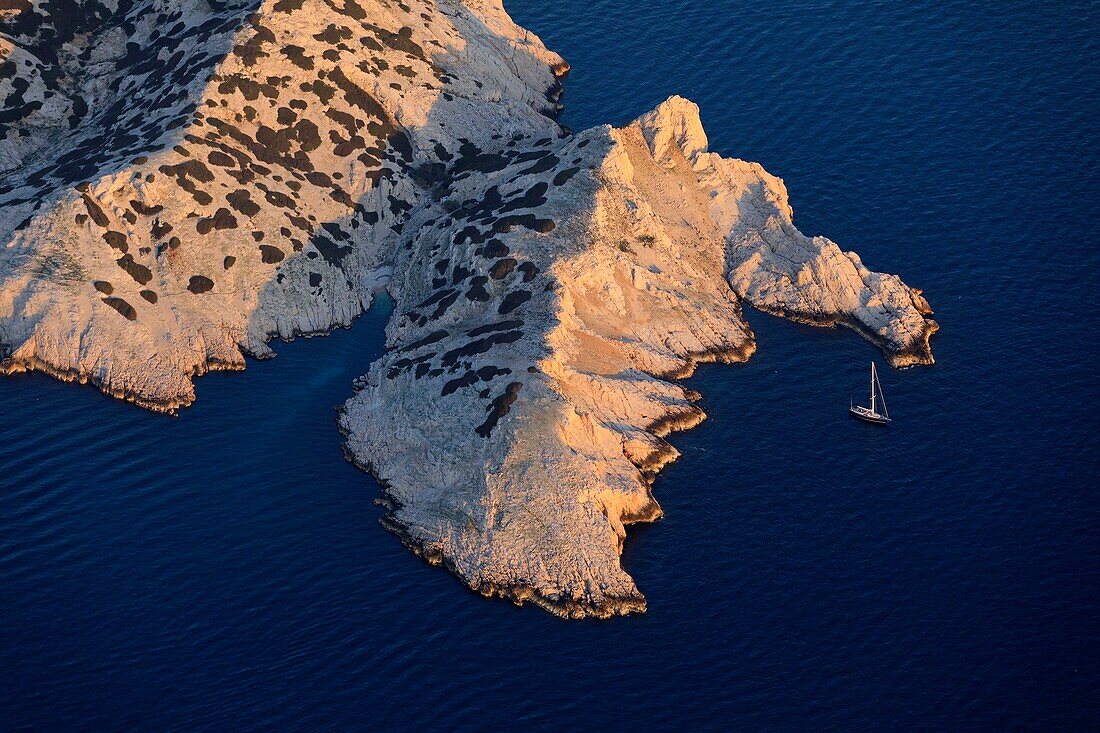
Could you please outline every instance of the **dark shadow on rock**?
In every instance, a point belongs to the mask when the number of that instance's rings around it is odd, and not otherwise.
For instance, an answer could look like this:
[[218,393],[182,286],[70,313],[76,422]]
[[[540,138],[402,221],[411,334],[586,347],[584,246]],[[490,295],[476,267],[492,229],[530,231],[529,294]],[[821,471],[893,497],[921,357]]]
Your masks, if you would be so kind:
[[[99,3],[70,0],[46,0],[25,5],[5,30],[18,47],[41,60],[45,68],[21,67],[9,60],[0,64],[0,77],[14,78],[16,94],[28,84],[17,75],[31,68],[50,97],[64,97],[69,115],[62,126],[43,128],[41,145],[18,155],[26,172],[16,177],[7,171],[0,180],[0,205],[12,213],[0,223],[0,239],[7,240],[30,221],[36,213],[73,185],[120,172],[137,157],[171,148],[193,116],[198,98],[216,67],[232,49],[233,38],[262,0],[210,0],[211,14],[198,23],[179,10],[157,14],[151,43],[125,42],[118,58],[96,64],[97,68],[113,62],[115,74],[105,74],[111,94],[91,109],[83,93],[91,80],[67,75],[64,66],[85,68],[99,45],[111,42],[119,31],[133,38],[137,24],[147,22],[148,6],[133,0],[122,0],[114,11]],[[0,121],[0,140],[31,125],[42,104],[22,104],[9,97],[0,107],[6,110]],[[79,35],[90,35],[85,54],[64,60],[64,47]]]
[[[308,283],[313,293],[326,295],[327,304],[346,299],[348,290],[365,295],[363,277],[376,284],[380,269],[416,267],[408,250],[398,251],[410,213],[445,200],[455,176],[467,175],[479,165],[493,165],[499,160],[500,171],[513,162],[501,154],[507,150],[507,140],[499,139],[499,150],[481,151],[460,144],[451,151],[440,145],[414,147],[412,142],[419,130],[400,125],[365,89],[354,88],[343,78],[330,79],[355,109],[353,121],[338,117],[349,127],[342,145],[357,144],[362,151],[358,157],[365,164],[378,160],[366,173],[373,186],[354,202],[337,181],[323,180],[330,189],[322,194],[348,205],[348,216],[325,222],[313,222],[301,216],[294,218],[290,235],[272,244],[287,252],[279,270],[302,267],[308,275],[291,280],[279,272],[261,291],[254,317],[265,321],[287,301],[286,289]],[[397,28],[379,33],[380,42],[421,57],[440,79],[468,72],[462,65],[462,51],[453,48],[428,56]],[[530,60],[548,69],[547,82],[539,112],[552,120],[560,110],[561,84],[559,78],[568,68],[551,69],[531,54]],[[438,122],[454,119],[451,108],[468,102],[447,92],[445,83],[428,114],[428,129]],[[509,40],[495,35],[471,12],[459,9],[465,23],[474,24],[500,48],[511,48]],[[264,339],[323,333],[330,328],[294,328],[288,333],[263,327]],[[334,326],[351,324],[347,313],[332,312]],[[376,257],[370,250],[377,239],[387,240]],[[300,170],[312,181],[326,179]],[[449,60],[457,60],[456,69],[446,69]],[[398,301],[394,311],[399,314],[402,304]],[[494,307],[486,316],[497,317]],[[363,308],[370,305],[366,298],[362,299]]]

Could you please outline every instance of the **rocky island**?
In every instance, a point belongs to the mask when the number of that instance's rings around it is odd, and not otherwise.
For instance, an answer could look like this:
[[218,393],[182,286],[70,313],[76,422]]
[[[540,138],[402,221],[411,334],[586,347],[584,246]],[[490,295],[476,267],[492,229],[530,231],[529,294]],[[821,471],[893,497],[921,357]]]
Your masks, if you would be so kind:
[[339,413],[348,456],[385,487],[386,524],[410,549],[447,568],[477,592],[533,603],[564,617],[607,616],[645,610],[645,598],[619,563],[626,525],[661,516],[650,488],[654,475],[678,454],[663,437],[704,419],[695,394],[676,382],[702,361],[745,361],[756,347],[741,304],[807,323],[849,327],[879,346],[895,367],[933,363],[928,340],[937,328],[925,298],[893,275],[874,272],[828,239],[798,232],[783,182],[755,164],[711,153],[695,104],[674,96],[621,129],[605,126],[574,133],[554,122],[567,63],[509,18],[499,0],[56,0],[8,0],[0,12],[0,371],[42,371],[160,411],[173,412],[194,402],[193,379],[210,370],[243,370],[246,356],[271,357],[269,341],[349,326],[384,286],[395,301],[385,349]]

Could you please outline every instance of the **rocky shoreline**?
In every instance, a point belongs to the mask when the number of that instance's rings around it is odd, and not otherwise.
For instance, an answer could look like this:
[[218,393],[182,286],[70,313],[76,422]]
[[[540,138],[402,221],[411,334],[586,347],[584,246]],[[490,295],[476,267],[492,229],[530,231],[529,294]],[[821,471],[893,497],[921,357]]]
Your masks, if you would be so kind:
[[3,373],[34,369],[163,412],[194,402],[193,379],[211,370],[243,370],[246,355],[272,356],[268,341],[348,327],[384,285],[394,300],[384,353],[353,386],[337,417],[349,461],[377,478],[384,491],[384,526],[430,563],[443,565],[476,593],[535,604],[566,619],[644,612],[647,601],[619,562],[627,526],[663,515],[651,491],[655,475],[680,454],[663,438],[705,420],[698,394],[678,383],[703,362],[745,362],[756,348],[742,305],[820,326],[846,325],[878,345],[895,366],[933,363],[929,340],[937,328],[923,295],[892,275],[874,272],[825,237],[806,237],[796,230],[784,183],[755,164],[711,153],[694,103],[675,96],[621,128],[602,126],[574,133],[556,123],[567,64],[531,33],[513,24],[498,0],[418,0],[370,5],[241,0],[185,9],[180,0],[144,0],[65,20],[34,4],[16,12],[15,32],[0,43],[0,58],[48,60],[9,67],[20,84],[0,80],[0,97],[19,112],[0,132],[0,336]]
[[[154,399],[146,397],[145,393],[123,386],[112,385],[97,379],[95,374],[71,369],[63,370],[32,355],[26,359],[11,357],[0,357],[0,376],[10,376],[23,373],[38,372],[63,382],[92,386],[107,396],[156,412],[173,415],[195,403],[194,397],[183,396],[173,399]],[[196,367],[188,376],[192,379],[214,372],[237,372],[246,370],[245,362],[224,362],[212,359]],[[293,342],[297,337],[310,338],[327,336],[339,329],[351,329],[353,324],[334,324],[330,327],[311,332],[297,332],[286,335],[275,333],[269,334],[262,343],[267,344],[276,339],[285,343]],[[260,353],[242,352],[242,356],[249,356],[260,361],[274,358],[275,354],[271,349]],[[4,353],[2,344],[0,344],[0,353]]]
[[[806,325],[824,328],[842,327],[853,331],[870,343],[882,350],[884,356],[892,367],[900,369],[916,366],[928,366],[936,363],[931,348],[931,338],[939,331],[940,325],[935,321],[927,317],[918,337],[914,339],[908,347],[897,351],[891,349],[892,344],[859,323],[841,318],[820,318],[795,312],[789,312],[781,308],[775,309],[762,306],[756,308],[766,314]],[[934,313],[925,301],[919,311],[922,315],[930,316]],[[915,295],[920,296],[920,290],[914,290]]]

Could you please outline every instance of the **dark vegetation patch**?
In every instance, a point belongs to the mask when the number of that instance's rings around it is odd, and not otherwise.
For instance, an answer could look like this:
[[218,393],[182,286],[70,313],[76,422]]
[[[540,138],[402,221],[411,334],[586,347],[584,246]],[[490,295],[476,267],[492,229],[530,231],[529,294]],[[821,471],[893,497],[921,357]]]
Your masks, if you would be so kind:
[[117,249],[124,253],[128,251],[127,236],[121,232],[113,231],[114,230],[103,233],[102,237],[112,248]]
[[498,313],[503,314],[510,313],[532,298],[532,293],[524,289],[518,289],[507,294],[498,308]]
[[512,369],[506,368],[501,368],[491,365],[481,367],[477,370],[467,370],[463,376],[450,380],[444,384],[441,394],[441,396],[446,396],[454,392],[463,387],[469,386],[473,386],[479,382],[488,382],[492,380],[497,376],[510,374]]
[[471,337],[479,336],[497,331],[506,331],[521,328],[524,322],[518,319],[500,321],[475,328],[467,331],[467,335]]
[[414,307],[414,310],[418,310],[435,304],[449,295],[457,291],[452,288],[444,290],[441,290],[434,293],[430,296],[422,301]]
[[472,142],[464,141],[458,151],[458,156],[451,168],[452,174],[474,171],[489,173],[502,170],[509,165],[510,160],[507,156],[496,153],[485,153]]
[[464,345],[446,352],[441,359],[442,366],[447,367],[455,365],[460,358],[485,353],[497,345],[514,343],[523,337],[523,332],[519,330],[503,332],[496,332],[471,341]]
[[176,183],[180,188],[189,193],[201,205],[207,205],[212,202],[212,197],[207,193],[199,188],[196,183],[208,183],[214,181],[214,175],[204,163],[195,159],[188,159],[174,165],[161,165],[158,170],[164,174],[175,178]]
[[554,186],[561,186],[567,182],[579,171],[579,167],[574,166],[574,167],[567,168],[557,173],[552,181]]
[[239,56],[246,67],[253,66],[261,58],[269,56],[263,49],[263,44],[276,42],[275,35],[271,30],[261,25],[254,25],[255,32],[245,43],[236,45],[233,50],[234,55]]
[[241,189],[226,194],[226,200],[230,205],[234,209],[246,216],[251,218],[261,211],[261,207],[251,200],[249,190]]
[[484,423],[475,429],[478,435],[488,438],[500,419],[509,413],[511,405],[515,402],[522,387],[522,383],[518,382],[509,383],[504,392],[493,400],[490,407],[490,412]]
[[551,153],[539,159],[536,163],[525,170],[521,171],[519,175],[530,175],[543,173],[553,169],[560,163],[560,159]]
[[456,290],[451,290],[449,294],[439,300],[434,311],[429,317],[430,319],[434,320],[440,318],[459,296],[459,292]]
[[281,53],[287,57],[295,66],[308,71],[314,69],[314,62],[313,58],[305,53],[305,48],[293,44],[282,47]]
[[535,278],[539,271],[539,269],[532,262],[525,262],[519,265],[518,270],[523,274],[522,281],[525,283],[529,282]]
[[220,207],[215,213],[213,220],[215,229],[219,230],[236,229],[238,225],[237,220],[230,210],[224,207]]
[[284,252],[279,248],[269,245],[260,245],[259,248],[260,249],[262,262],[266,264],[275,264],[282,261],[285,256]]
[[125,300],[118,297],[104,297],[102,301],[125,317],[127,320],[134,321],[137,319],[137,311]]
[[480,275],[471,279],[471,284],[465,295],[468,300],[479,302],[487,302],[491,299],[491,295],[485,287],[489,279],[486,276]]
[[206,156],[209,163],[220,167],[233,168],[237,166],[237,160],[233,157],[219,150],[213,150]]
[[342,261],[351,251],[351,247],[346,245],[340,245],[323,235],[317,234],[312,238],[310,243],[315,247],[325,261],[334,266],[339,267]]
[[144,216],[150,216],[158,214],[164,209],[163,205],[157,205],[149,206],[140,201],[132,198],[129,203],[131,208],[138,214]]
[[110,221],[105,213],[95,200],[90,197],[87,193],[83,193],[82,199],[89,214],[94,222],[101,227],[105,227],[109,225]]
[[489,272],[490,277],[499,280],[504,278],[515,269],[517,262],[514,258],[503,258],[494,263]]
[[524,214],[520,215],[512,214],[499,219],[494,227],[495,230],[502,233],[511,231],[514,226],[521,226],[540,233],[548,233],[555,228],[555,221],[548,219],[542,219],[537,217],[533,214]]
[[202,275],[193,275],[190,279],[187,289],[194,294],[198,294],[207,292],[213,289],[215,283],[209,278]]
[[115,262],[137,282],[142,285],[147,284],[152,278],[152,273],[149,268],[135,261],[131,254],[125,254]]
[[441,341],[449,335],[448,331],[444,330],[436,330],[420,339],[409,344],[399,350],[402,352],[412,351],[437,342]]

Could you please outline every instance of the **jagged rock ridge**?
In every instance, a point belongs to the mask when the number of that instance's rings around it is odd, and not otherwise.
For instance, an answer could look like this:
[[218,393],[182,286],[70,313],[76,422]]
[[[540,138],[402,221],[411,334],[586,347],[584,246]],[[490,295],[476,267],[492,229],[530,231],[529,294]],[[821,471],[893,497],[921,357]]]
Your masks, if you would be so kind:
[[383,481],[390,509],[386,522],[412,549],[448,567],[475,590],[535,603],[563,616],[605,616],[645,609],[645,599],[618,562],[626,525],[661,515],[649,488],[653,475],[677,454],[661,437],[703,419],[694,394],[672,381],[703,360],[746,360],[755,348],[740,303],[810,323],[848,325],[879,345],[895,365],[932,363],[928,340],[936,327],[925,299],[894,276],[875,273],[826,238],[806,238],[794,227],[785,187],[758,165],[710,154],[695,105],[676,96],[625,128],[598,127],[573,135],[553,122],[565,62],[508,18],[499,2],[367,2],[363,0],[276,0],[247,2],[118,1],[79,6],[57,1],[7,10],[13,31],[0,46],[0,122],[0,364],[6,372],[33,369],[84,382],[154,409],[173,410],[193,401],[192,377],[211,369],[243,369],[244,355],[269,356],[268,339],[347,326],[385,283],[397,303],[387,331],[387,350],[340,414],[350,458]]

